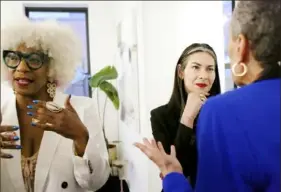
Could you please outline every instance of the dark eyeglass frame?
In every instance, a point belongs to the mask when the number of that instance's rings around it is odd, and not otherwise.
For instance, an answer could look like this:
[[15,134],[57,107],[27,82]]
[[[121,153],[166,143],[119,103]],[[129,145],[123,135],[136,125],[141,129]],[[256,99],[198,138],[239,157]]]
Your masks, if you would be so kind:
[[[40,52],[23,53],[18,51],[7,50],[3,50],[3,60],[5,64],[8,68],[15,69],[18,67],[22,60],[24,60],[27,66],[32,70],[36,70],[40,68],[45,64],[49,63],[50,59],[50,58],[47,54]],[[6,64],[6,59],[5,59],[9,53],[12,53],[18,56],[19,60],[16,66],[9,66],[7,62]],[[38,67],[32,67],[29,63],[28,58],[33,55],[36,55],[40,57],[41,59],[41,63],[39,63]]]

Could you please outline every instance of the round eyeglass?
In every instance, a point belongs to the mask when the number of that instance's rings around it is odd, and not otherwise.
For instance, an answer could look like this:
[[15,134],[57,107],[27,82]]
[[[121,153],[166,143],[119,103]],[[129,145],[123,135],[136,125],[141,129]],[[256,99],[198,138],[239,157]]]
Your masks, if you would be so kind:
[[22,60],[24,60],[28,67],[32,70],[36,70],[42,67],[45,62],[46,64],[49,60],[49,59],[48,55],[45,54],[40,52],[38,53],[24,53],[17,51],[4,50],[3,53],[3,60],[5,64],[8,68],[15,69],[18,67]]

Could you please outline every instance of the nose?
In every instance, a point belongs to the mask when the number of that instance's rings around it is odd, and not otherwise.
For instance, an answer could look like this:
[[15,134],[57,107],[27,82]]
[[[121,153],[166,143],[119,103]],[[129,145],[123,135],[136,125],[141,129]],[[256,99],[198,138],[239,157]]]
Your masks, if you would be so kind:
[[25,61],[21,60],[23,61],[20,61],[20,63],[16,69],[16,71],[24,73],[30,71],[30,70]]
[[208,73],[205,69],[201,69],[199,74],[199,78],[202,79],[207,79],[208,77]]

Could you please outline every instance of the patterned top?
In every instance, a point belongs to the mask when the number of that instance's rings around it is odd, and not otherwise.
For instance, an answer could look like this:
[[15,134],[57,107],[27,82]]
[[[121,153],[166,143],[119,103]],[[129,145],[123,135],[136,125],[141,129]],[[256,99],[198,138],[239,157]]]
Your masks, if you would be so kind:
[[26,192],[34,192],[34,187],[35,171],[38,154],[38,152],[36,152],[33,156],[29,157],[24,157],[22,154],[22,158],[21,162],[22,166],[22,170],[23,178],[26,190]]

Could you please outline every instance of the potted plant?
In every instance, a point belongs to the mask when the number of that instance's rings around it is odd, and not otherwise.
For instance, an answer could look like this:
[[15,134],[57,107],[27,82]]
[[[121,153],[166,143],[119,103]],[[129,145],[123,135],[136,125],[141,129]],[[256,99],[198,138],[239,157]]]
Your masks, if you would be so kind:
[[[117,159],[117,148],[116,144],[120,141],[111,144],[109,143],[105,133],[105,127],[104,122],[106,107],[108,99],[111,101],[116,110],[118,110],[120,102],[118,92],[114,85],[109,81],[117,79],[118,73],[114,66],[106,66],[91,77],[89,82],[90,86],[97,91],[98,109],[99,116],[100,114],[99,98],[98,97],[99,90],[103,91],[107,95],[104,102],[102,114],[103,114],[102,119],[102,127],[104,136],[108,151],[109,157],[109,162],[112,169],[111,175],[106,183],[102,188],[98,190],[99,192],[116,191],[120,191],[129,192],[128,183],[123,179],[119,179],[119,170],[125,165],[121,163],[115,163],[119,161],[112,162]],[[115,171],[117,167],[117,175]]]
[[111,101],[115,109],[118,110],[120,102],[118,92],[114,85],[109,81],[114,80],[116,80],[118,76],[118,72],[114,66],[106,66],[92,76],[89,81],[90,87],[94,88],[97,92],[98,108],[98,112],[100,116],[100,108],[99,103],[98,92],[99,90],[103,91],[106,95],[107,96],[105,99],[102,111],[102,127],[105,140],[109,155],[109,160],[111,164],[113,162],[112,161],[117,159],[117,148],[116,144],[111,144],[109,143],[105,133],[105,124],[104,122],[106,107],[108,99]]

